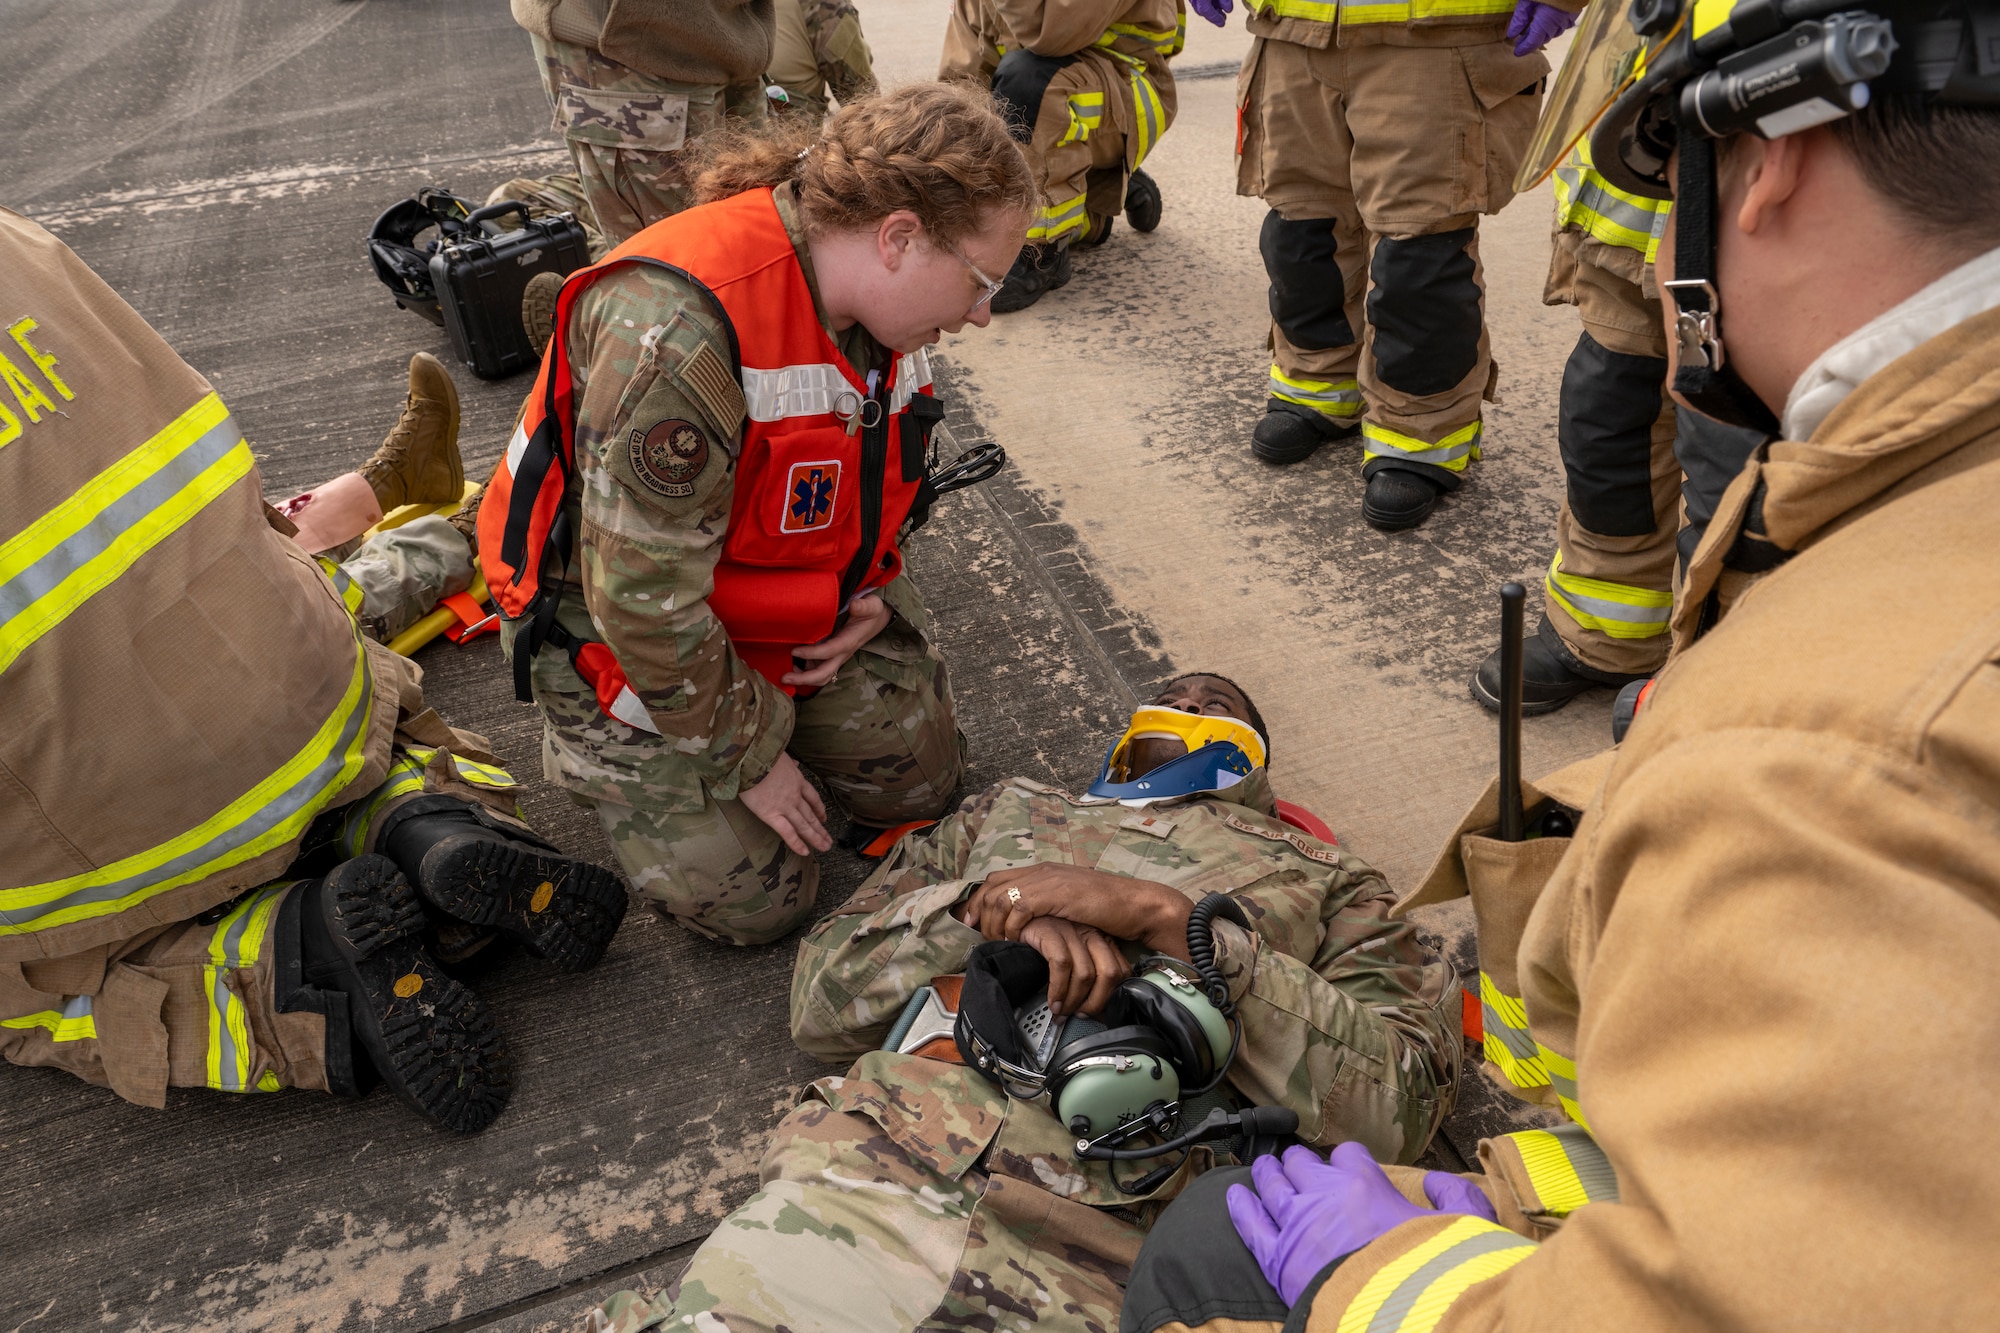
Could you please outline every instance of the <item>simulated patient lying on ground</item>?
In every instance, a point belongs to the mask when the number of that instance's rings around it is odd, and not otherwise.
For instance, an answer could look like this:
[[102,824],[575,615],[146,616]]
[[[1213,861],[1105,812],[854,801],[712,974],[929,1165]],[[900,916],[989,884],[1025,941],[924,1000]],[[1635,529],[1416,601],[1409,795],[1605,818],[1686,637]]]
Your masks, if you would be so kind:
[[[1219,676],[1181,677],[1136,718],[1082,799],[1022,778],[980,792],[928,833],[906,838],[850,902],[812,931],[799,948],[790,1010],[795,1040],[821,1059],[855,1062],[845,1076],[821,1078],[776,1129],[762,1164],[762,1190],[718,1226],[679,1281],[655,1301],[624,1291],[592,1312],[593,1328],[902,1329],[940,1324],[1012,1328],[1025,1312],[1040,1328],[1113,1328],[1132,1261],[1160,1205],[1217,1162],[1221,1144],[1157,1153],[1162,1133],[1135,1135],[1126,1161],[1078,1157],[1079,1129],[1098,1138],[1103,1103],[1070,1095],[1086,1076],[1173,1075],[1189,1098],[1174,1135],[1206,1113],[1256,1104],[1295,1112],[1299,1138],[1316,1145],[1357,1139],[1385,1161],[1413,1161],[1448,1110],[1461,1058],[1452,969],[1421,949],[1410,925],[1388,919],[1391,894],[1377,870],[1277,817],[1260,716],[1241,690]],[[1120,1027],[1202,1009],[1188,922],[1210,912],[1216,991],[1239,1040],[1187,1045],[1165,1025],[1133,1037],[1137,1054],[1082,1064],[1054,1098],[1032,1096],[1036,1052],[972,1021],[976,997],[997,981],[1008,1002],[1067,1026],[1045,1071],[1069,1069],[1073,1042],[1114,1040]],[[883,1048],[926,988],[948,994],[966,972],[959,1021],[911,1054]],[[1008,1057],[1010,1092],[964,1058]],[[1213,1063],[1224,1071],[1212,1093],[1194,1097]],[[926,1034],[904,1028],[892,1044],[907,1049]],[[1180,990],[1164,1011],[1146,996]]]

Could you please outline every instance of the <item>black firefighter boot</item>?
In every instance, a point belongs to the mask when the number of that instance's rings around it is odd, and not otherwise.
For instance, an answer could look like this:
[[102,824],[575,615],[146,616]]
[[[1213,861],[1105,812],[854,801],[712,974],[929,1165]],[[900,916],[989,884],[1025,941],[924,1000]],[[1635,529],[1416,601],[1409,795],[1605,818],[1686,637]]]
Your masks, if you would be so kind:
[[990,308],[994,314],[1010,313],[1028,308],[1040,300],[1042,296],[1067,284],[1073,276],[1068,242],[1064,240],[1052,244],[1024,246],[990,303]]
[[1314,409],[1274,397],[1268,399],[1266,414],[1253,431],[1252,452],[1262,461],[1276,465],[1289,465],[1304,461],[1323,444],[1351,439],[1359,434],[1359,423],[1338,421]]
[[1143,233],[1151,232],[1159,225],[1163,210],[1163,199],[1157,182],[1145,172],[1135,169],[1128,179],[1124,205],[1125,216],[1134,229]]
[[[1535,633],[1526,637],[1523,646],[1523,715],[1547,714],[1561,708],[1578,695],[1592,688],[1618,689],[1634,681],[1647,679],[1645,674],[1624,674],[1598,670],[1581,663],[1562,641],[1545,615]],[[1497,649],[1480,665],[1471,682],[1472,696],[1487,709],[1497,712],[1501,709],[1501,654]]]
[[519,939],[530,952],[566,972],[587,969],[601,958],[624,917],[628,901],[622,882],[612,871],[566,855],[524,829],[502,822],[471,801],[437,794],[419,797],[391,813],[376,839],[376,847],[400,867],[428,905],[459,921],[498,929]]
[[279,910],[276,988],[281,1012],[317,1011],[326,1018],[325,1057],[328,1088],[337,1094],[361,1095],[378,1079],[414,1110],[446,1128],[465,1134],[485,1129],[504,1108],[512,1088],[511,1060],[494,1018],[471,990],[447,975],[421,944],[426,921],[414,891],[390,859],[366,854],[294,889]]

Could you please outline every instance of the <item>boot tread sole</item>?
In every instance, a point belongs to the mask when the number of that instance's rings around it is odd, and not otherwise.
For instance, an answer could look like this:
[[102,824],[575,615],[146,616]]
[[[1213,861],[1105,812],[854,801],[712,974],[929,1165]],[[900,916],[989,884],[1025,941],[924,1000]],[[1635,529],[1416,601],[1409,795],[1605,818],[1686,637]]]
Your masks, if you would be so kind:
[[453,916],[476,925],[495,927],[521,940],[531,952],[563,971],[579,971],[599,962],[625,915],[629,903],[623,884],[612,872],[593,864],[508,841],[468,835],[442,839],[423,855],[421,890],[432,903]]
[[503,1109],[511,1091],[511,1061],[495,1020],[480,1000],[461,983],[446,975],[421,944],[425,921],[414,891],[386,858],[366,858],[335,871],[326,881],[324,911],[334,946],[347,958],[349,1010],[356,1038],[394,1093],[419,1113],[456,1132],[471,1133],[487,1127]]

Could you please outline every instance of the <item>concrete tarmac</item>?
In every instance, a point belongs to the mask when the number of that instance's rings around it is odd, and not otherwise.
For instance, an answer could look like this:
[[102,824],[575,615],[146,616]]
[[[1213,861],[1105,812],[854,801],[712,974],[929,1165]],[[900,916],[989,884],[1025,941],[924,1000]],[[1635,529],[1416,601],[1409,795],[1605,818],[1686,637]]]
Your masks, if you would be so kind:
[[[1289,470],[1257,464],[1246,447],[1265,400],[1264,281],[1255,243],[1263,205],[1233,194],[1234,66],[1248,43],[1239,17],[1220,33],[1194,18],[1180,70],[1180,117],[1147,164],[1166,192],[1165,221],[1149,236],[1123,226],[1041,305],[948,341],[938,361],[959,439],[997,438],[1014,462],[994,483],[945,501],[910,553],[952,663],[979,785],[1019,773],[1078,788],[1132,703],[1177,669],[1219,670],[1247,686],[1272,724],[1276,784],[1407,889],[1494,769],[1495,725],[1467,694],[1467,678],[1496,638],[1498,584],[1520,577],[1536,614],[1562,484],[1554,440],[1557,377],[1578,328],[1572,313],[1540,306],[1550,203],[1543,189],[1484,224],[1482,241],[1500,396],[1487,415],[1486,456],[1423,529],[1384,537],[1361,524],[1358,446],[1336,446]],[[783,1013],[792,945],[729,951],[635,909],[599,970],[555,978],[520,956],[489,962],[472,979],[507,1031],[521,1076],[509,1111],[472,1141],[428,1130],[393,1100],[174,1092],[162,1114],[47,1070],[1,1069],[0,1329],[566,1328],[608,1286],[661,1281],[753,1183],[764,1134],[806,1081],[827,1072],[790,1046]],[[320,0],[284,7],[237,0],[0,0],[8,40],[0,45],[0,201],[56,230],[215,384],[255,444],[267,492],[284,496],[358,465],[395,418],[410,352],[448,354],[441,331],[396,308],[368,272],[362,240],[376,212],[428,183],[476,197],[510,176],[563,168],[524,36],[497,0]],[[457,724],[487,733],[526,788],[528,817],[571,850],[611,862],[594,820],[540,780],[538,724],[518,706],[491,639],[467,651],[439,643],[421,654],[433,703]],[[942,0],[861,0],[863,22],[888,82],[930,77],[945,22]],[[472,473],[491,469],[528,381],[479,382],[465,372],[462,446]],[[1608,742],[1608,694],[1528,724],[1531,775]],[[1451,1167],[1510,1112],[1473,1072],[1436,1161]],[[822,910],[844,898],[866,867],[842,852],[828,858]],[[1468,942],[1462,913],[1428,923],[1463,962]]]

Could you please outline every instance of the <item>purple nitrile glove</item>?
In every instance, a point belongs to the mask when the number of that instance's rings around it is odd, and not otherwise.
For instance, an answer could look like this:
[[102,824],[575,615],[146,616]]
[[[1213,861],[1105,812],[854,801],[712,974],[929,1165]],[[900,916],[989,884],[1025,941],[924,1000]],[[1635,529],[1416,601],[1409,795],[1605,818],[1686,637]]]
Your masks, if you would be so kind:
[[1507,38],[1516,40],[1512,53],[1521,58],[1540,49],[1577,23],[1577,15],[1539,0],[1518,0],[1506,33]]
[[[1282,1158],[1260,1157],[1251,1165],[1255,1191],[1240,1185],[1231,1186],[1225,1199],[1233,1224],[1260,1268],[1288,1305],[1295,1304],[1316,1276],[1335,1260],[1358,1250],[1404,1222],[1425,1216],[1429,1211],[1406,1200],[1359,1142],[1346,1142],[1335,1148],[1328,1162],[1300,1145],[1287,1149]],[[1483,1193],[1459,1176],[1431,1171],[1424,1176],[1424,1190],[1440,1211],[1471,1214],[1494,1220],[1495,1212]]]
[[1189,6],[1199,15],[1214,25],[1220,27],[1225,26],[1227,17],[1233,7],[1233,0],[1188,0]]

